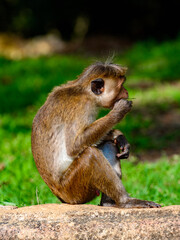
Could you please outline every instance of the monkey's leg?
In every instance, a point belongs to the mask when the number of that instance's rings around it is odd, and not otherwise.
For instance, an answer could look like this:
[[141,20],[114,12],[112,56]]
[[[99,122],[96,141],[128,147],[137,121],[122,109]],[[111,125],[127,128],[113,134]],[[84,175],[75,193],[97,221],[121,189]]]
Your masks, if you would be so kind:
[[100,150],[94,147],[88,147],[79,157],[75,159],[68,169],[63,175],[60,180],[58,188],[59,192],[58,196],[66,202],[71,204],[84,203],[91,200],[96,194],[97,189],[104,193],[112,199],[114,200],[117,206],[125,208],[140,207],[158,207],[161,206],[153,202],[145,201],[137,199],[130,198],[127,193],[120,179],[115,172],[109,163]]
[[91,200],[95,197],[98,190],[104,193],[112,198],[118,203],[125,200],[128,196],[121,181],[103,154],[100,150],[94,147],[89,147],[79,156],[81,157],[76,158],[67,170],[63,175],[60,180],[59,192],[58,197],[62,199],[66,202],[72,204],[83,203],[87,202]]
[[[116,145],[111,141],[104,141],[106,142],[102,142],[98,147],[109,162],[119,178],[121,179],[122,178],[122,174],[121,169],[120,159],[117,158],[117,155],[119,151],[117,145]],[[132,198],[129,198],[129,199],[125,205],[124,207],[128,208],[137,207],[159,207],[161,206],[155,203],[141,200]],[[108,196],[104,193],[102,193],[102,196],[100,205],[103,206],[114,206],[116,205],[115,201]],[[148,206],[146,205],[151,204]],[[153,205],[155,206],[152,206]]]
[[120,161],[117,157],[117,155],[119,152],[119,150],[117,146],[111,141],[104,141],[104,142],[98,145],[97,148],[101,150],[103,154],[110,164],[120,179],[122,178],[122,174],[121,169]]
[[[122,178],[122,174],[120,161],[121,160],[117,159],[117,155],[119,152],[119,150],[117,146],[111,141],[105,141],[96,147],[101,150],[103,154],[110,164],[116,173],[117,175],[120,179]],[[108,196],[106,194],[102,193],[102,195],[100,205],[103,206],[112,206],[116,205],[114,200],[113,200]]]

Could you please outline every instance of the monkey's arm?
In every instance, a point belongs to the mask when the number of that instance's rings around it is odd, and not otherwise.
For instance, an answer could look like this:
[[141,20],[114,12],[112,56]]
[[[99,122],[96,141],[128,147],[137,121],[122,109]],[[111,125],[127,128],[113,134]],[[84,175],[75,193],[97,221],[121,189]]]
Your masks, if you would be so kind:
[[95,144],[100,141],[103,137],[107,135],[107,133],[111,130],[113,126],[123,119],[124,116],[130,111],[132,106],[132,102],[125,100],[121,100],[115,104],[113,109],[105,116],[97,120],[85,128],[80,131],[82,132],[75,133],[71,135],[71,133],[68,133],[70,126],[67,126],[67,130],[66,137],[67,135],[66,142],[67,152],[69,156],[74,157],[78,156],[79,152],[80,153],[86,148]]

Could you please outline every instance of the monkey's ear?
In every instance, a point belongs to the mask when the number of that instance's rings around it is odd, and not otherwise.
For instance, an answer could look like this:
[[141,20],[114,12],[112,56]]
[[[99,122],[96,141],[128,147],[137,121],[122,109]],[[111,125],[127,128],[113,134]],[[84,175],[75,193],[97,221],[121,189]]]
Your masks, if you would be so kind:
[[104,80],[100,78],[97,79],[92,81],[91,84],[91,89],[94,94],[99,95],[104,91]]

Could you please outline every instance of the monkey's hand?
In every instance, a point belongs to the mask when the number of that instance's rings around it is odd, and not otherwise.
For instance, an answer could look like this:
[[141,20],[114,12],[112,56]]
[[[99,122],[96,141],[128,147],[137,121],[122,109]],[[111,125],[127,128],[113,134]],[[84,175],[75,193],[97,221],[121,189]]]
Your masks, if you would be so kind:
[[112,108],[111,113],[112,115],[113,113],[113,119],[114,117],[117,123],[131,110],[132,106],[132,101],[124,100],[126,99],[122,99],[118,101],[114,104],[113,110]]
[[120,154],[119,152],[116,156],[120,159],[127,159],[129,157],[130,149],[130,145],[124,135],[118,135],[120,136],[116,136],[118,137],[114,139],[114,143],[120,148],[121,152]]

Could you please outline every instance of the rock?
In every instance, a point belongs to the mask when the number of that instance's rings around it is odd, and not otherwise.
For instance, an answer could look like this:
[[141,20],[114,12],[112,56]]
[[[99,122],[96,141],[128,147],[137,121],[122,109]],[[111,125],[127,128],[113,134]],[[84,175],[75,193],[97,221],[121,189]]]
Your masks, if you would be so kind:
[[7,210],[16,209],[18,207],[10,205],[6,206],[0,205],[0,215],[1,213],[2,208],[3,210]]
[[122,209],[110,207],[102,207],[91,205],[44,204],[46,205],[39,205],[19,208],[17,209],[0,208],[0,239],[6,240],[7,239],[57,239],[80,239],[84,240],[89,239],[109,239],[107,240],[116,239],[144,239],[158,239],[156,240],[164,239],[180,239],[180,206],[172,206],[160,208],[140,209]]

